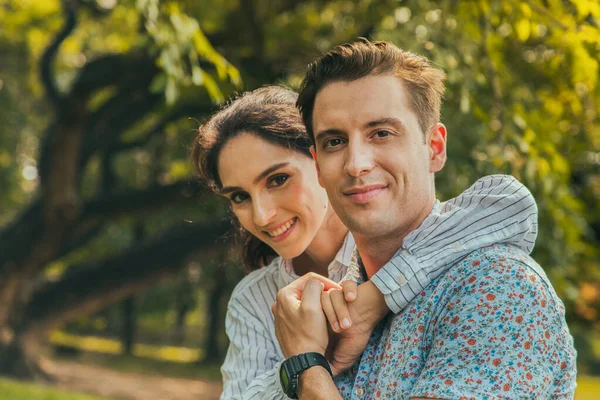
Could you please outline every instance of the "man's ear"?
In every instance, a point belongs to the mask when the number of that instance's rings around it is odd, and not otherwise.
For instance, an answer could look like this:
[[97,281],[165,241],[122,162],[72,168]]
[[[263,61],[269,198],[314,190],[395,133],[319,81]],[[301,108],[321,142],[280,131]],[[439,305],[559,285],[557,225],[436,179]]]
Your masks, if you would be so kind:
[[321,177],[319,165],[318,166],[316,151],[314,146],[315,145],[311,146],[309,150],[313,158],[317,172],[318,180],[319,184],[324,188]]
[[443,167],[446,161],[447,156],[446,152],[447,138],[447,134],[446,127],[441,123],[436,123],[430,128],[429,135],[428,144],[430,156],[430,172],[433,173],[440,171]]

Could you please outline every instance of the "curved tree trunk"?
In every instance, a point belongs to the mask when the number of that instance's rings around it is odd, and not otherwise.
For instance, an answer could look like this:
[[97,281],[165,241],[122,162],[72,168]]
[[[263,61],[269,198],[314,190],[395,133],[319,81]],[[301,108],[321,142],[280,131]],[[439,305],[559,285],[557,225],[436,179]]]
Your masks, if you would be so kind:
[[190,257],[212,259],[217,257],[227,248],[222,239],[230,227],[229,221],[199,225],[188,225],[172,230],[149,242],[126,251],[119,255],[99,262],[71,267],[70,272],[60,281],[43,286],[34,292],[29,302],[18,312],[19,318],[14,320],[14,325],[4,324],[0,327],[0,375],[14,376],[23,379],[34,379],[46,377],[39,363],[39,352],[36,351],[38,342],[50,331],[73,319],[90,314],[144,291],[159,280],[179,274]]

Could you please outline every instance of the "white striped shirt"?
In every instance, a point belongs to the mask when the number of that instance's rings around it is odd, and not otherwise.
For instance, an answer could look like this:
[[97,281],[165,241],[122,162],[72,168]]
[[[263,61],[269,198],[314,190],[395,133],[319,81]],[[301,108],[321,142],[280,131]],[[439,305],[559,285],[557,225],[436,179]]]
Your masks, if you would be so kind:
[[[475,250],[496,243],[507,243],[529,252],[533,246],[533,240],[537,231],[537,207],[529,190],[511,176],[495,175],[482,178],[458,197],[443,203],[436,202],[430,214],[418,228],[406,237],[401,248],[392,259],[377,272],[371,279],[384,295],[387,304],[394,313],[402,311],[410,301],[434,279],[461,258]],[[246,276],[236,287],[229,302],[226,323],[226,329],[230,344],[222,370],[225,389],[220,399],[287,399],[279,384],[279,368],[284,358],[275,334],[274,323],[271,307],[278,291],[298,277],[294,272],[291,261],[276,258],[269,265]],[[348,234],[342,247],[329,267],[329,278],[338,281],[357,274],[357,255],[352,236]]]

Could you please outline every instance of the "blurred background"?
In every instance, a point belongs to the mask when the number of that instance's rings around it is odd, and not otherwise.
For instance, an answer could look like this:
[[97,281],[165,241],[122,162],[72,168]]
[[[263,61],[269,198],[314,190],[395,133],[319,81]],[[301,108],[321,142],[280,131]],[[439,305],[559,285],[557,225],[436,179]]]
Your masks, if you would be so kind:
[[599,97],[600,3],[596,0],[463,1],[395,0],[326,1],[322,0],[0,0],[0,399],[217,399],[220,393],[219,367],[227,347],[223,321],[230,292],[244,273],[231,248],[225,204],[198,185],[187,153],[199,124],[232,94],[275,82],[297,87],[310,60],[333,46],[362,37],[392,41],[400,47],[425,55],[448,74],[443,120],[449,130],[449,161],[436,180],[441,200],[457,195],[483,174],[509,173],[528,185],[538,202],[540,228],[534,255],[547,272],[567,309],[567,317],[579,354],[579,400],[600,397],[600,146]]

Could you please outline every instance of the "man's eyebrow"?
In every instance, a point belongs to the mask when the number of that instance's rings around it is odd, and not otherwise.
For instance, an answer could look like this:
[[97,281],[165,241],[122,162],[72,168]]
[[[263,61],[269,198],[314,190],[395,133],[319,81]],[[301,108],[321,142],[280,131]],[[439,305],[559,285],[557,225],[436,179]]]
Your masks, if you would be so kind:
[[[363,126],[363,129],[373,128],[374,127],[384,125],[391,125],[404,132],[406,131],[406,127],[402,121],[396,118],[391,117],[387,117],[374,120],[367,123]],[[318,143],[322,138],[327,136],[344,134],[343,130],[333,128],[332,129],[328,129],[318,132],[315,136],[315,143]]]
[[[253,184],[257,184],[261,180],[273,172],[289,164],[289,162],[282,162],[273,165],[269,167],[262,172],[254,179]],[[238,190],[242,190],[242,188],[235,186],[228,186],[224,187],[220,190],[220,194],[225,194],[233,192]]]
[[364,128],[372,128],[377,126],[386,125],[391,125],[399,129],[404,132],[406,128],[403,122],[396,118],[390,117],[386,117],[388,118],[383,118],[375,120],[369,122],[364,125]]
[[332,128],[333,129],[328,129],[318,132],[315,136],[315,143],[316,143],[321,139],[324,137],[329,136],[343,134],[343,131],[338,129]]

